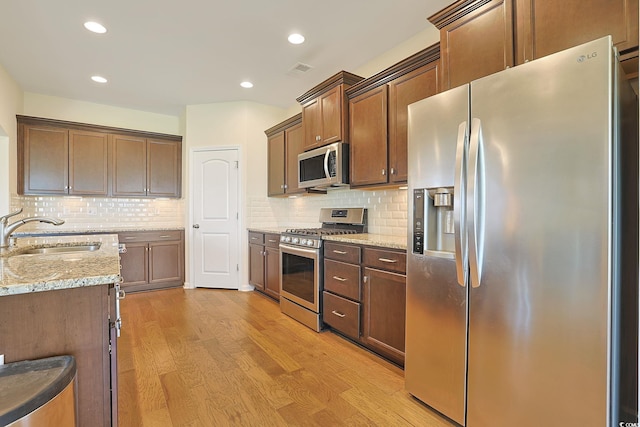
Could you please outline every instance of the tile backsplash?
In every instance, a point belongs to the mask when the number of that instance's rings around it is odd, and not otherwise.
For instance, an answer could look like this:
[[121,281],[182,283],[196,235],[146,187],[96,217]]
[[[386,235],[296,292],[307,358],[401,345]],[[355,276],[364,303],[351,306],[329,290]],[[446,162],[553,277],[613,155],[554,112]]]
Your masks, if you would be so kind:
[[26,224],[17,231],[22,232],[30,232],[43,230],[50,231],[73,231],[109,229],[146,228],[178,228],[184,226],[184,212],[183,199],[150,199],[71,197],[23,196],[13,194],[11,200],[11,212],[23,207],[25,211],[11,220],[28,217],[43,216],[66,220],[63,225],[55,227],[49,224],[35,222]]
[[405,236],[407,231],[407,190],[392,189],[371,191],[349,190],[328,190],[327,195],[315,195],[293,198],[280,198],[252,197],[247,200],[248,214],[248,228],[319,227],[319,212],[322,207],[333,208],[358,207],[367,208],[368,226],[369,233],[389,235]]

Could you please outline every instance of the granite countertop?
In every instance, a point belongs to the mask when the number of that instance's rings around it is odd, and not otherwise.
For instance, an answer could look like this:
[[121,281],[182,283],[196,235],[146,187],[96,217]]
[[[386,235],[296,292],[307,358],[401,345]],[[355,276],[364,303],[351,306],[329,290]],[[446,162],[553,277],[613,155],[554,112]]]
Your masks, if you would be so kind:
[[[59,236],[37,237],[17,237],[16,245],[7,252],[0,254],[0,297],[10,295],[70,288],[116,283],[120,281],[120,270],[118,246],[118,236],[114,234]],[[100,244],[100,249],[93,251],[81,251],[61,253],[37,254],[22,254],[26,249],[54,246],[73,246],[80,244]]]
[[332,236],[323,236],[323,240],[328,241],[356,244],[403,250],[407,250],[407,236],[395,236],[365,233],[364,233],[362,234],[336,235]]
[[55,236],[64,236],[85,235],[90,234],[94,235],[105,234],[113,234],[129,232],[161,231],[169,231],[184,230],[184,227],[165,227],[167,228],[159,227],[148,228],[138,227],[129,227],[127,228],[93,229],[70,229],[68,230],[57,228],[46,229],[30,231],[19,231],[12,233],[12,236],[18,238],[23,237]]
[[251,227],[246,229],[250,232],[268,233],[279,234],[286,232],[290,228],[282,227],[267,227],[261,228]]

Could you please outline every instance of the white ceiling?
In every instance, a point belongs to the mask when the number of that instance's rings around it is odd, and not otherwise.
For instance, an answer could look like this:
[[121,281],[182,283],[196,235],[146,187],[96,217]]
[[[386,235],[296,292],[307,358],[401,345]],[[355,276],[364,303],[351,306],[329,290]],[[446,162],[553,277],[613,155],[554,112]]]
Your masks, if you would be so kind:
[[[340,70],[352,71],[429,27],[428,17],[454,0],[149,0],[16,0],[2,2],[0,9],[0,63],[24,91],[178,116],[187,105],[246,100],[284,107],[293,106],[297,97]],[[83,22],[94,19],[106,26],[109,31],[101,36],[84,30]],[[293,46],[286,41],[290,32],[300,32],[308,39],[303,45]],[[299,61],[314,68],[303,75],[293,75],[288,71]],[[101,74],[110,80],[106,85],[91,82],[90,75]],[[243,89],[238,84],[248,79],[256,85],[251,89]]]

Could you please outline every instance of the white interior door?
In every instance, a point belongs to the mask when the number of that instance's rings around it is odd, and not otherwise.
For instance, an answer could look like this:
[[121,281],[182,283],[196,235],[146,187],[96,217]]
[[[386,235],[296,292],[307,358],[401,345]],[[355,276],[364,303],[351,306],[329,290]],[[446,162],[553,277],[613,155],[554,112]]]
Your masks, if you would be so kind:
[[193,228],[192,251],[194,287],[239,289],[240,236],[239,229],[239,196],[238,149],[232,149],[219,149],[193,151],[192,173],[193,193],[192,201]]

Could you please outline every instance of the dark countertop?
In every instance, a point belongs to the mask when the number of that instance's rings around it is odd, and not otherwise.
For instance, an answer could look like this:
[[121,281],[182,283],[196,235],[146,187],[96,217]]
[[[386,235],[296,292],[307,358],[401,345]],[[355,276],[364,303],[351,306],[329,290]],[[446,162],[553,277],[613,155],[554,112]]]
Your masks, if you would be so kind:
[[37,409],[55,397],[76,377],[76,362],[72,356],[58,356],[42,359],[15,362],[0,366],[0,425],[8,425]]

